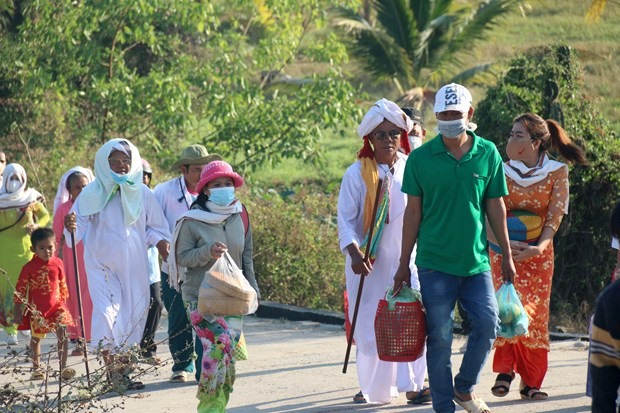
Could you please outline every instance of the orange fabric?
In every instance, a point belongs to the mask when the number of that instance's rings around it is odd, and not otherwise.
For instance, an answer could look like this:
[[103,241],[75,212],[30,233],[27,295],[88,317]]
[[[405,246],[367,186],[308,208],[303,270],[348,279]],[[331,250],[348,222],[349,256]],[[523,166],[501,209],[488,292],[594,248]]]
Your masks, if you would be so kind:
[[521,378],[526,385],[535,388],[540,389],[548,368],[548,351],[543,349],[535,349],[529,348],[520,343],[508,344],[496,348],[493,363],[493,371],[497,373],[504,373],[508,374],[514,370]]
[[[521,262],[515,262],[516,270],[514,285],[527,312],[530,319],[529,331],[527,335],[510,339],[500,338],[496,340],[495,346],[501,346],[507,343],[513,343],[520,342],[528,348],[541,348],[549,351],[549,336],[548,331],[549,305],[554,267],[554,255],[552,242],[542,254]],[[506,177],[509,194],[503,198],[508,210],[525,210],[536,213],[544,219],[544,226],[548,226],[557,231],[564,215],[565,202],[568,198],[568,168],[561,168],[552,172],[542,181],[528,187],[521,187],[510,178]],[[502,283],[501,268],[501,256],[490,250],[491,267],[496,291]]]
[[[551,242],[542,254],[521,262],[515,262],[516,270],[514,285],[527,312],[530,322],[527,334],[509,339],[498,337],[495,342],[494,369],[498,366],[497,372],[507,373],[512,369],[507,366],[514,366],[516,370],[523,378],[525,383],[532,387],[540,388],[547,369],[546,353],[550,350],[548,326],[550,298],[554,268],[554,246]],[[557,232],[564,215],[565,203],[568,198],[568,168],[561,168],[552,172],[542,181],[528,187],[522,187],[506,176],[509,193],[504,199],[507,210],[525,210],[536,213],[544,219],[544,226],[552,227]],[[501,267],[501,255],[489,250],[494,286],[497,291],[502,282]]]

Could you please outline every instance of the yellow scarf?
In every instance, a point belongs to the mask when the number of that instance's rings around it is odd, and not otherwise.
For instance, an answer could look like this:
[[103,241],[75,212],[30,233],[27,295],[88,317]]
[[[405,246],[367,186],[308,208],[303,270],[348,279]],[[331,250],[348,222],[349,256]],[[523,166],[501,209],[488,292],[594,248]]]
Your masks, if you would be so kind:
[[363,214],[363,222],[364,234],[367,234],[372,223],[372,215],[374,203],[376,196],[377,187],[379,179],[378,166],[376,160],[373,158],[364,157],[360,159],[362,167],[361,168],[361,175],[367,189],[364,205]]

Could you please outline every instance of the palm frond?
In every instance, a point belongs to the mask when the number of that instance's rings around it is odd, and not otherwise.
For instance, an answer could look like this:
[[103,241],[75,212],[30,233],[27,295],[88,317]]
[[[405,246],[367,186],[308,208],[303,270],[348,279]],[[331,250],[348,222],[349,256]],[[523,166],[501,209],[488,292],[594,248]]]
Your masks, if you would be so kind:
[[[498,24],[500,18],[509,12],[519,4],[520,0],[486,0],[481,2],[475,10],[468,15],[460,18],[453,25],[451,31],[448,36],[449,40],[441,45],[445,47],[434,47],[430,50],[438,51],[435,55],[430,57],[430,61],[434,68],[439,72],[443,72],[445,68],[452,66],[459,62],[458,56],[464,51],[470,49],[475,42],[484,39],[490,30]],[[450,59],[442,58],[449,55]]]
[[348,36],[344,37],[349,53],[360,61],[365,71],[374,76],[383,79],[397,77],[408,86],[413,80],[411,76],[412,63],[407,54],[406,50],[397,44],[396,40],[381,27],[374,27],[361,16],[349,9],[339,8],[336,11],[336,16],[333,21],[336,26],[348,31]]
[[417,59],[420,63],[421,67],[429,68],[433,68],[442,61],[445,55],[447,57],[450,46],[452,29],[458,20],[457,16],[450,14],[444,14],[434,19],[424,31],[422,32],[416,53]]
[[332,24],[336,27],[340,28],[347,32],[358,32],[364,30],[372,30],[370,23],[355,11],[351,9],[343,7],[334,7],[333,12],[334,16],[332,20]]
[[416,24],[411,10],[407,4],[407,0],[374,0],[374,6],[377,12],[377,20],[378,26],[382,27],[385,32],[392,37],[399,46],[406,50],[416,41]]
[[447,82],[449,83],[453,82],[458,83],[462,83],[460,84],[467,83],[471,80],[482,74],[488,74],[488,69],[494,64],[490,62],[480,64],[473,67],[467,69],[451,77]]

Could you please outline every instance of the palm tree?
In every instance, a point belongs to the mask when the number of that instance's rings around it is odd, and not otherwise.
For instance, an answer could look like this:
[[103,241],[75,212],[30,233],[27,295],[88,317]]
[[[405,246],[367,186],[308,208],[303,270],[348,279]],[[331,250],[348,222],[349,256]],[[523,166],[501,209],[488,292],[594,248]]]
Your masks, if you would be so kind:
[[434,94],[429,88],[448,81],[462,82],[487,69],[491,64],[483,64],[463,70],[460,59],[497,24],[499,18],[523,2],[518,0],[480,0],[474,8],[453,0],[372,0],[371,4],[373,11],[373,23],[350,8],[337,8],[334,24],[341,29],[350,52],[361,64],[368,73],[380,79],[391,79],[396,85],[401,95],[398,101],[420,106],[425,96],[430,97]]

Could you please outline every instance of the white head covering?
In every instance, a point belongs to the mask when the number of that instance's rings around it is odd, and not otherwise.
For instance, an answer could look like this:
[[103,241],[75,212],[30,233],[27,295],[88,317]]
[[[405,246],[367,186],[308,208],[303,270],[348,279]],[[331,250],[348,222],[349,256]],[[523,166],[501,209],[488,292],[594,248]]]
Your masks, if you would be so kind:
[[80,166],[76,166],[67,171],[62,177],[59,183],[56,196],[54,200],[54,211],[56,211],[59,207],[61,205],[69,200],[70,195],[66,184],[68,179],[73,173],[78,172],[86,176],[88,183],[93,182],[94,178],[93,172],[89,168],[85,168]]
[[[129,226],[136,221],[142,210],[142,197],[141,193],[142,177],[141,157],[137,148],[126,139],[112,139],[104,144],[98,151],[95,158],[95,180],[83,189],[77,201],[77,209],[80,215],[85,216],[96,214],[104,208],[119,188],[124,215],[124,223]],[[122,175],[115,174],[111,169],[107,159],[121,142],[128,146],[131,155],[131,166],[128,174]],[[127,153],[126,148],[121,151]]]
[[[43,202],[44,198],[43,195],[31,188],[26,189],[27,185],[27,176],[24,168],[20,164],[12,163],[7,165],[2,174],[2,183],[0,186],[0,209],[11,208],[17,208],[24,207],[38,200]],[[11,193],[7,191],[7,185],[13,176],[18,176],[21,183],[21,186],[15,191]]]
[[385,120],[392,122],[393,124],[409,133],[414,126],[412,121],[401,109],[397,104],[384,98],[382,98],[375,103],[365,115],[357,130],[359,136],[362,138],[370,133]]

